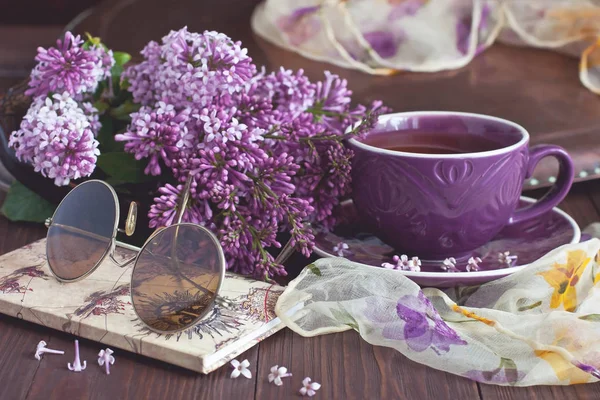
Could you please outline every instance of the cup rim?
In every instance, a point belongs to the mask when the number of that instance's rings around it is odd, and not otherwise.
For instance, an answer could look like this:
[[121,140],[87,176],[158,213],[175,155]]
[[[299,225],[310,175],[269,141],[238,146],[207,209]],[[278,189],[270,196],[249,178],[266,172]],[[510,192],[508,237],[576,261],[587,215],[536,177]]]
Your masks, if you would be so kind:
[[511,145],[492,150],[477,152],[454,154],[442,154],[420,153],[407,152],[385,149],[366,144],[354,138],[349,138],[348,143],[358,148],[375,153],[397,156],[418,158],[439,159],[453,159],[476,158],[482,158],[509,153],[527,144],[530,137],[528,131],[522,126],[509,120],[484,114],[449,111],[409,111],[379,115],[377,125],[381,123],[396,117],[425,116],[454,116],[484,119],[498,123],[511,126],[521,133],[522,137],[518,142]]

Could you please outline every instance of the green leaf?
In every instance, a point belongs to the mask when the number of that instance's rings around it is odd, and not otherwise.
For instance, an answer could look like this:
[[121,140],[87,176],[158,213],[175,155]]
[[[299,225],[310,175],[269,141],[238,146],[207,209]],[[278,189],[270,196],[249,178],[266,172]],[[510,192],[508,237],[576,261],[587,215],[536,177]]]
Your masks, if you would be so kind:
[[140,106],[139,104],[135,104],[130,100],[128,100],[123,103],[109,111],[109,115],[114,118],[119,120],[126,121],[130,121],[130,114],[139,110]]
[[319,268],[315,266],[315,265],[311,263],[306,267],[309,271],[318,276],[322,276],[322,274]]
[[144,174],[144,171],[146,164],[145,162],[136,160],[131,154],[123,152],[111,152],[107,153],[102,153],[97,160],[97,166],[107,174],[113,178],[113,180],[131,183],[139,183],[155,179]]
[[340,309],[331,308],[330,310],[332,314],[337,321],[346,325],[359,332],[359,326],[357,322],[348,311],[342,308]]
[[120,89],[124,90],[129,88],[131,85],[128,79],[127,78],[123,78],[120,82]]
[[12,221],[43,222],[52,215],[57,207],[30,190],[18,181],[14,181],[11,186],[6,197],[0,212]]
[[124,72],[124,66],[131,58],[130,54],[123,52],[114,52],[113,54],[115,61],[115,63],[111,70],[111,75],[113,82],[115,92],[116,91],[121,89],[120,82],[122,73]]
[[115,60],[115,64],[121,66],[125,65],[125,64],[131,60],[131,55],[125,52],[122,52],[116,51],[112,53]]
[[[122,74],[124,70],[123,66],[116,64],[112,67],[111,72],[111,76],[114,84],[114,82],[117,82],[118,83]],[[118,87],[120,86],[118,85],[114,85]]]
[[110,105],[104,101],[100,100],[97,101],[92,105],[97,109],[99,114],[103,114],[104,112],[110,108]]
[[94,37],[88,32],[85,33],[85,34],[87,38],[87,43],[88,41],[90,45],[96,45],[96,46],[101,44],[101,39],[98,37]]
[[589,315],[580,316],[579,319],[594,322],[600,322],[600,314],[587,314]]
[[100,118],[101,128],[98,133],[98,137],[97,138],[100,144],[101,153],[119,152],[123,152],[123,146],[121,143],[114,141],[114,120],[107,115],[101,115]]

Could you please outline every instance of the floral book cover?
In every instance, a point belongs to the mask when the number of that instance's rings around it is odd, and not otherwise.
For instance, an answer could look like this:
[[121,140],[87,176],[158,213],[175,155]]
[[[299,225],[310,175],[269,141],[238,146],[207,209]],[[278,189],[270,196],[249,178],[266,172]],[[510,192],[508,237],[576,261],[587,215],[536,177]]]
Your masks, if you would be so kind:
[[[88,278],[72,283],[60,283],[50,273],[46,260],[46,243],[43,239],[0,257],[0,309],[1,313],[102,343],[114,347],[157,359],[202,373],[208,373],[218,368],[283,327],[281,322],[274,313],[274,308],[283,287],[228,273],[222,287],[222,296],[233,304],[227,307],[216,306],[203,320],[188,330],[173,335],[163,335],[152,332],[139,321],[132,307],[130,299],[130,279],[133,265],[121,269],[107,258]],[[132,257],[135,252],[117,247],[115,257],[119,261]]]

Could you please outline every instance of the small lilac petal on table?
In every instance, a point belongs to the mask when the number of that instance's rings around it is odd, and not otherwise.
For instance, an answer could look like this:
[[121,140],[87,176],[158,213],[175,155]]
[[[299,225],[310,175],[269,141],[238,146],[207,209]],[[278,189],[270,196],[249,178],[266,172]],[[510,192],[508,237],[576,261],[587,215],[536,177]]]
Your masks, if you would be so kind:
[[302,382],[303,386],[299,391],[302,396],[307,396],[311,397],[315,395],[317,390],[319,390],[321,386],[321,384],[317,382],[312,382],[311,378],[309,377],[305,377],[305,378]]
[[114,364],[115,360],[114,356],[111,355],[115,352],[112,349],[108,348],[104,349],[106,350],[101,350],[98,355],[98,362],[99,366],[105,366],[105,371],[108,376],[110,373],[110,365]]
[[278,386],[280,386],[283,384],[282,379],[283,378],[292,376],[292,374],[287,372],[287,368],[282,366],[281,368],[277,365],[276,365],[271,368],[271,372],[268,376],[268,379],[269,383],[273,383]]
[[250,366],[250,362],[246,359],[241,362],[241,364],[236,358],[229,363],[234,367],[230,377],[232,378],[236,378],[240,376],[240,374],[249,379],[253,378],[252,377],[252,374],[248,367]]
[[86,369],[87,363],[84,359],[83,363],[81,363],[80,359],[79,348],[79,344],[78,340],[74,340],[75,350],[75,358],[73,364],[69,363],[67,364],[69,370],[75,372],[80,372]]
[[47,344],[44,340],[40,341],[36,347],[36,351],[34,356],[37,360],[41,360],[41,358],[42,354],[46,353],[55,354],[64,354],[64,351],[59,350],[55,350],[47,348],[46,349]]

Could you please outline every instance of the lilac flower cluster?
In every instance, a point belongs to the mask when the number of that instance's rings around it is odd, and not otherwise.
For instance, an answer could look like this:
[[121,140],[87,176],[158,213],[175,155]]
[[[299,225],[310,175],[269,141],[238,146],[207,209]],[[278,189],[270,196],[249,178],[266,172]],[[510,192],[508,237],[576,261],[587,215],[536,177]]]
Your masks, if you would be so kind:
[[34,97],[45,96],[51,93],[67,93],[79,101],[85,93],[93,93],[98,86],[99,82],[109,77],[115,61],[110,50],[106,50],[99,44],[91,45],[86,49],[80,35],[74,36],[68,31],[63,40],[57,40],[57,47],[46,49],[40,47],[35,60],[39,62],[32,71],[28,89],[25,93]]
[[221,33],[207,31],[201,34],[190,32],[185,27],[178,31],[172,31],[162,39],[162,44],[152,41],[148,43],[141,53],[144,57],[144,61],[128,69],[125,74],[130,84],[130,89],[136,102],[145,105],[152,105],[158,101],[163,101],[179,108],[183,107],[200,108],[211,104],[215,96],[240,92],[246,83],[255,73],[256,69],[240,42],[234,42],[227,36]]
[[312,252],[314,238],[309,224],[316,222],[327,225],[335,224],[335,208],[341,198],[349,193],[351,152],[341,142],[351,135],[360,135],[372,127],[378,114],[386,110],[379,104],[351,107],[351,93],[345,80],[326,71],[324,81],[313,83],[302,73],[281,69],[272,73],[258,72],[244,48],[223,34],[213,32],[193,33],[184,29],[170,32],[160,43],[150,42],[141,53],[144,59],[140,64],[128,68],[124,74],[125,82],[135,101],[144,106],[132,116],[132,122],[126,132],[114,138],[125,143],[125,150],[134,154],[136,158],[148,160],[145,174],[158,175],[169,171],[177,182],[161,188],[149,213],[152,228],[172,224],[184,181],[190,173],[194,176],[190,199],[183,220],[206,225],[218,235],[225,253],[229,269],[263,278],[285,274],[285,270],[266,249],[282,247],[276,235],[283,230],[291,234],[290,244],[307,256]]
[[11,134],[9,145],[14,148],[19,159],[33,164],[36,171],[47,177],[54,179],[56,186],[67,185],[70,180],[90,175],[93,171],[99,154],[98,145],[94,132],[94,109],[90,104],[85,107],[91,114],[86,114],[73,99],[67,91],[62,94],[55,94],[51,97],[39,97],[35,99],[21,123],[20,129]]
[[38,63],[32,71],[29,83],[29,88],[25,93],[33,97],[33,102],[22,122],[19,130],[12,132],[9,144],[14,148],[19,159],[32,164],[35,170],[52,179],[59,186],[68,184],[70,180],[88,176],[94,171],[99,152],[96,137],[100,129],[98,111],[90,101],[100,82],[110,77],[111,69],[115,63],[112,51],[106,49],[98,42],[85,42],[79,37],[67,32],[63,40],[57,40],[57,47],[46,49],[39,47],[36,59]]

